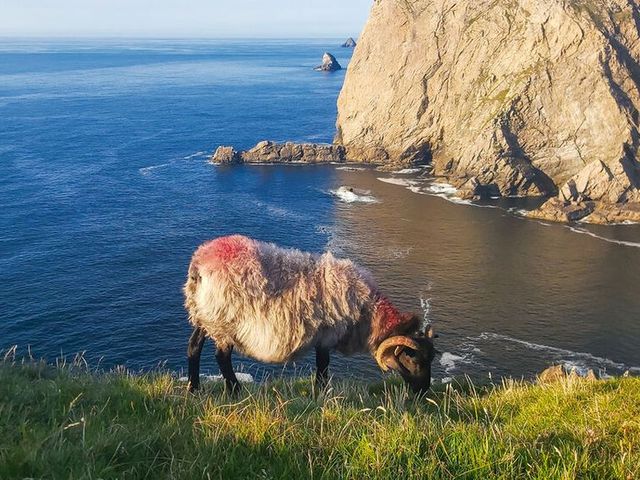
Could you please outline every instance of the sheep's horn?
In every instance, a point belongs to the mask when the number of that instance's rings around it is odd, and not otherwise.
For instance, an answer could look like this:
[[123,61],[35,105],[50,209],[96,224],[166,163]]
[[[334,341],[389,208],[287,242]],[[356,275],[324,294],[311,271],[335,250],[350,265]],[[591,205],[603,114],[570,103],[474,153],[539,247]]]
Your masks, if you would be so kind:
[[411,338],[404,336],[393,336],[383,341],[379,346],[376,351],[375,357],[376,361],[380,367],[385,372],[389,370],[389,367],[384,360],[385,355],[388,350],[395,347],[405,346],[414,350],[420,350],[418,344]]

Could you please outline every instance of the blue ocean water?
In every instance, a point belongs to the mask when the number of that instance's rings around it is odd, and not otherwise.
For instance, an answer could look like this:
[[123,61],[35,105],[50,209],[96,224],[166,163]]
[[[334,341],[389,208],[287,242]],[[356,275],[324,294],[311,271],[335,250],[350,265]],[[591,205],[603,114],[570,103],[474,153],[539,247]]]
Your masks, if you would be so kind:
[[[322,190],[328,188],[332,174],[312,169],[218,171],[205,162],[215,145],[232,143],[241,149],[264,139],[330,142],[334,133],[335,101],[345,73],[326,75],[312,71],[326,49],[336,46],[336,41],[295,42],[73,42],[10,42],[0,46],[0,191],[3,212],[0,221],[1,346],[30,344],[36,355],[52,357],[86,350],[89,358],[103,357],[105,365],[126,364],[134,368],[149,367],[168,358],[172,367],[181,367],[187,330],[180,292],[191,252],[201,241],[237,231],[310,250],[322,249],[327,239],[308,219],[329,223],[332,201]],[[350,51],[333,48],[341,62],[347,64]],[[280,205],[297,203],[296,214],[288,214]]]
[[[616,373],[640,365],[640,299],[636,292],[640,277],[640,229],[636,226],[593,228],[541,224],[517,218],[508,210],[525,206],[522,201],[498,201],[480,208],[448,202],[437,185],[429,189],[420,173],[390,175],[371,170],[351,171],[332,166],[252,166],[218,169],[206,161],[220,143],[246,149],[261,140],[330,142],[334,133],[336,101],[345,73],[323,74],[312,70],[326,50],[333,52],[345,67],[351,53],[336,40],[231,41],[83,41],[3,40],[0,48],[0,349],[18,345],[20,352],[50,359],[83,351],[90,364],[146,369],[162,364],[175,371],[184,368],[186,343],[190,330],[182,304],[182,289],[191,253],[203,240],[235,232],[315,252],[331,249],[369,266],[387,292],[403,307],[420,311],[442,331],[441,348],[446,352],[435,368],[437,377],[463,373],[529,375],[554,361]],[[338,358],[331,364],[336,375],[378,376],[370,357]],[[256,375],[281,372],[282,366],[267,367],[247,359],[235,359],[238,366]],[[360,198],[333,195],[342,184],[366,191]],[[216,372],[209,346],[204,369]],[[304,361],[283,370],[288,373],[309,364]]]

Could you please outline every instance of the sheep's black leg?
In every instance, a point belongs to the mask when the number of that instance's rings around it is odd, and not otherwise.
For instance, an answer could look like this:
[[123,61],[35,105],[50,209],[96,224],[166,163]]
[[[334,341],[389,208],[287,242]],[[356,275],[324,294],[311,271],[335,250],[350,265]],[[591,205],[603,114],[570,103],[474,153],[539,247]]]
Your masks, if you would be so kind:
[[193,391],[199,388],[200,379],[199,376],[201,354],[205,339],[205,333],[203,329],[199,327],[195,327],[189,340],[187,353],[188,355],[188,371],[189,391]]
[[329,349],[320,347],[316,347],[316,376],[315,383],[318,388],[322,388],[326,385],[328,377],[328,370],[330,359],[330,353]]
[[228,389],[233,393],[237,393],[240,386],[232,367],[231,357],[233,346],[226,346],[224,347],[217,347],[215,356],[220,370]]

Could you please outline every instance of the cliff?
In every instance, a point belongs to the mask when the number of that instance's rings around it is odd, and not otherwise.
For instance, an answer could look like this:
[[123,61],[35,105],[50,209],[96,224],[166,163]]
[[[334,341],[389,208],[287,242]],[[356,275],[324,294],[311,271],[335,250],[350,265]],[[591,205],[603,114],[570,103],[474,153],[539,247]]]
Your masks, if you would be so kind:
[[466,196],[556,196],[531,215],[558,220],[581,220],[603,223],[627,220],[640,221],[640,170],[638,165],[640,90],[640,7],[633,0],[376,0],[347,72],[345,84],[339,98],[336,143],[346,146],[348,160],[397,164],[432,163],[435,174],[446,177]]

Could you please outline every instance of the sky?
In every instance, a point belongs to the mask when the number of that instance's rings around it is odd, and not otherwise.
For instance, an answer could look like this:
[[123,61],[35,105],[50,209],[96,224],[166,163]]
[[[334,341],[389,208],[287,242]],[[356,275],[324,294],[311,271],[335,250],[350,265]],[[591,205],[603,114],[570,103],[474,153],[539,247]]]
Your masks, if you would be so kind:
[[0,37],[24,36],[97,37],[245,37],[291,38],[296,37],[357,37],[362,30],[373,0],[121,0],[0,0]]

